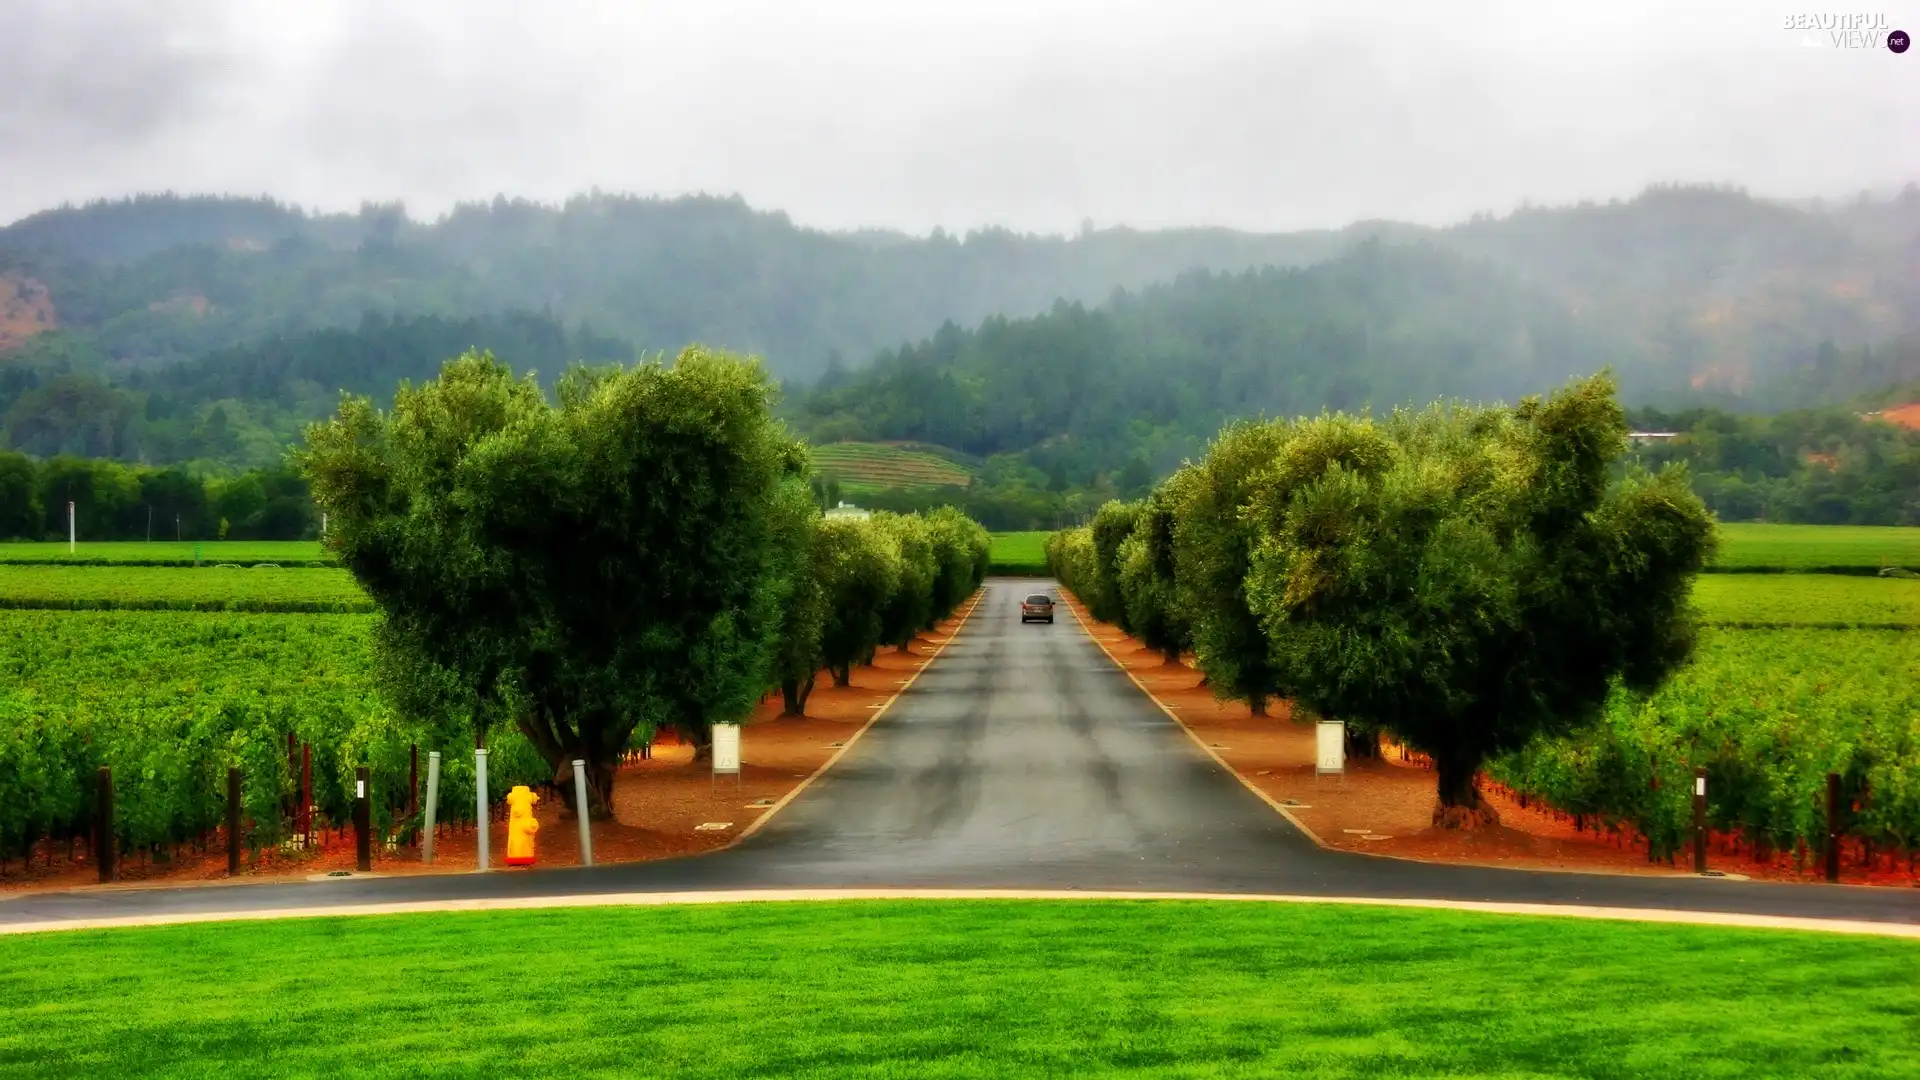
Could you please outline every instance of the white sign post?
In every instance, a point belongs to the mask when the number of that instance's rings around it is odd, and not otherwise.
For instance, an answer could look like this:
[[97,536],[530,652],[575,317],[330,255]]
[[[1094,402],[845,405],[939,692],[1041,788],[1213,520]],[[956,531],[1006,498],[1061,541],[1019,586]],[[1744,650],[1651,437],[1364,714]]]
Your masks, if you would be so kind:
[[1344,745],[1345,741],[1344,722],[1321,720],[1316,724],[1316,785],[1320,776],[1330,774],[1344,777]]
[[74,553],[76,540],[76,527],[75,504],[73,501],[69,501],[69,544],[70,554]]
[[717,776],[730,773],[736,777],[736,786],[741,784],[741,730],[739,724],[715,724],[712,728],[711,748],[713,783],[717,787]]

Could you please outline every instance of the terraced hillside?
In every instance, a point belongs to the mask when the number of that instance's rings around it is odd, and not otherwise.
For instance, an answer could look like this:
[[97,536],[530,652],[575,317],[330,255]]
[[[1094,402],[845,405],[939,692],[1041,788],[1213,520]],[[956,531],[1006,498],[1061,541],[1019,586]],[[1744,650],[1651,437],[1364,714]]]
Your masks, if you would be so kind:
[[944,486],[967,487],[974,478],[964,466],[933,453],[898,445],[855,442],[843,442],[812,447],[815,470],[822,476],[836,479],[846,493],[897,488],[922,488]]

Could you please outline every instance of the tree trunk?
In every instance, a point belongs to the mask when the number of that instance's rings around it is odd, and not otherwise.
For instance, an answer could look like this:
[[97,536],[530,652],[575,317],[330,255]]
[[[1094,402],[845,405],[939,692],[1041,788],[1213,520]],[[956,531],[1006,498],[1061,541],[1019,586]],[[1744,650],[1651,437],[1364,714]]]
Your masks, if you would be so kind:
[[[587,785],[589,819],[593,821],[614,820],[612,797],[617,768],[616,763],[595,763],[583,754],[578,756],[587,761],[584,772]],[[551,783],[561,794],[560,817],[564,820],[576,820],[571,760],[570,756],[556,765]]]
[[1350,725],[1345,730],[1345,756],[1350,759],[1376,759],[1380,757],[1378,732],[1358,730]]
[[1467,830],[1498,826],[1498,813],[1480,797],[1475,778],[1483,755],[1455,748],[1436,752],[1433,756],[1437,781],[1437,801],[1431,822],[1436,828]]
[[1251,715],[1257,717],[1263,717],[1268,716],[1266,695],[1255,694],[1251,697],[1249,704]]
[[804,682],[795,678],[789,677],[783,679],[781,689],[784,704],[783,715],[790,716],[803,716],[806,702],[814,686],[815,676],[810,674]]
[[904,640],[897,645],[897,652],[901,654],[911,654],[912,651],[911,646],[913,638],[909,637],[908,639]]
[[846,687],[850,685],[850,674],[851,664],[841,666],[831,669],[835,687]]
[[1170,667],[1179,665],[1180,661],[1180,650],[1176,647],[1169,647],[1162,650],[1164,657],[1164,661],[1162,666]]

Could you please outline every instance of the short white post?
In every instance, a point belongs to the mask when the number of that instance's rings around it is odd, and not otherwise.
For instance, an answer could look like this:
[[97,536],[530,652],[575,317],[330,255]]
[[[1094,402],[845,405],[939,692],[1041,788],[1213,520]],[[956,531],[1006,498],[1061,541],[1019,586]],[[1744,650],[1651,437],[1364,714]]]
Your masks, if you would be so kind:
[[487,775],[487,752],[485,748],[475,748],[476,770],[476,794],[478,833],[477,856],[479,872],[488,871],[490,831],[488,816]]
[[328,518],[327,512],[323,511],[320,533],[323,540],[326,534]]
[[440,752],[433,751],[428,754],[428,776],[427,780],[423,850],[423,862],[429,864],[433,863],[435,833],[437,810],[437,798],[440,763]]
[[70,554],[74,554],[77,534],[76,527],[75,502],[69,500],[69,540]]
[[589,811],[585,773],[585,761],[575,758],[572,763],[582,865],[593,866]]

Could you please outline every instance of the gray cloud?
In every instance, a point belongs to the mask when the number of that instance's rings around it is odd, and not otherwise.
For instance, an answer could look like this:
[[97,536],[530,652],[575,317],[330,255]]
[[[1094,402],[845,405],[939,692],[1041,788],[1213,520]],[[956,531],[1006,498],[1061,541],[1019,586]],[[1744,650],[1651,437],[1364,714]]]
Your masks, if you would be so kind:
[[[1204,0],[1179,3],[984,0],[911,6],[878,0],[817,0],[812,4],[453,0],[271,4],[226,0],[155,3],[13,0],[0,46],[8,93],[0,99],[0,221],[68,200],[160,189],[266,192],[309,206],[351,208],[364,199],[404,199],[417,216],[502,192],[554,201],[592,186],[645,193],[732,192],[822,226],[1073,228],[1081,221],[1295,228],[1383,216],[1435,222],[1518,204],[1626,195],[1655,180],[1733,181],[1770,195],[1838,194],[1920,178],[1920,54],[1805,46],[1781,17],[1800,8],[1742,3],[1561,5],[1348,3],[1317,8]],[[1920,28],[1918,9],[1888,11],[1891,23]]]

